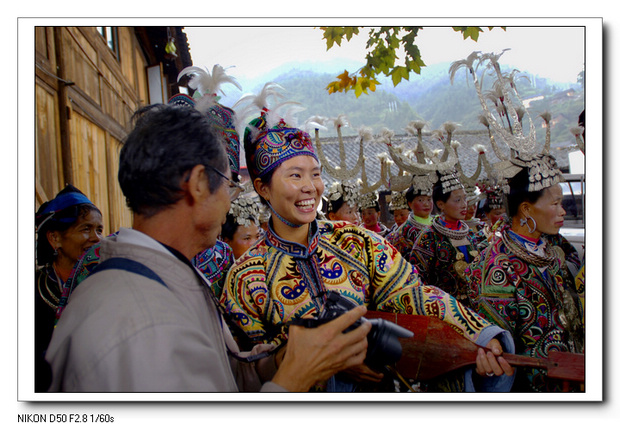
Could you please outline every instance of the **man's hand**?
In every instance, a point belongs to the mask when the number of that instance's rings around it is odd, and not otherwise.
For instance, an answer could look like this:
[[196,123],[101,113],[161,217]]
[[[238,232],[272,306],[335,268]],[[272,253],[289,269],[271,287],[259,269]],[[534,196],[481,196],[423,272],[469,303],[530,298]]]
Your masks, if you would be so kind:
[[298,392],[305,392],[318,382],[327,379],[336,373],[352,367],[362,365],[364,361],[368,344],[366,337],[372,327],[369,322],[365,322],[357,328],[347,333],[342,332],[348,327],[363,316],[367,310],[365,306],[359,306],[334,319],[316,328],[307,328],[291,325],[285,354],[277,372],[272,381],[291,391]]

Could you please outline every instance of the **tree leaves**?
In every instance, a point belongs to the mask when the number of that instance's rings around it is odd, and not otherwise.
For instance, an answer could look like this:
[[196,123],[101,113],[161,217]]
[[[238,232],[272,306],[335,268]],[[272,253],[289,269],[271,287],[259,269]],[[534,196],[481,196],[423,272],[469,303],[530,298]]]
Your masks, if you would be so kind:
[[327,50],[333,47],[334,42],[341,47],[342,37],[346,37],[347,41],[350,41],[353,36],[359,34],[359,28],[355,27],[321,27],[324,33],[322,38],[326,40]]
[[[378,28],[370,28],[366,47],[368,51],[366,57],[366,65],[352,75],[347,71],[336,77],[339,79],[328,84],[326,88],[329,93],[354,91],[357,98],[369,90],[374,92],[380,82],[375,78],[379,73],[391,78],[394,86],[398,85],[403,79],[408,80],[412,71],[416,74],[420,74],[422,67],[426,66],[421,57],[419,49],[415,42],[418,33],[423,27],[380,27]],[[320,27],[323,32],[323,37],[326,41],[327,50],[333,47],[334,43],[340,46],[344,37],[349,42],[353,36],[359,34],[359,27]],[[483,29],[479,27],[452,27],[456,31],[462,33],[464,39],[470,38],[476,42]],[[400,62],[397,53],[400,48],[405,52],[404,60]],[[493,26],[487,29],[492,30]],[[402,33],[402,37],[398,35]]]

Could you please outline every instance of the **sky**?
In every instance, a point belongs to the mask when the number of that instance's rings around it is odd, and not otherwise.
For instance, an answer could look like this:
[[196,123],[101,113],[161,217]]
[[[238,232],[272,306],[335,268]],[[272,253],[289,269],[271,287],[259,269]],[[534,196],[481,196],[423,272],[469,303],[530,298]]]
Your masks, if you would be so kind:
[[[327,52],[321,29],[308,25],[289,27],[280,27],[284,22],[276,21],[265,27],[236,27],[224,26],[202,27],[186,26],[185,31],[188,37],[193,65],[211,70],[214,64],[220,64],[243,85],[244,80],[257,78],[287,63],[311,61],[324,64],[326,71],[342,71],[342,67],[334,69],[333,65],[346,66],[351,73],[364,64],[366,37],[363,29],[349,41],[344,40],[340,47],[335,45]],[[426,26],[419,32],[415,41],[420,50],[422,58],[427,65],[464,59],[473,51],[498,52],[506,48],[511,48],[500,58],[503,64],[560,82],[575,82],[584,65],[584,28],[575,26],[555,26],[554,20],[543,26],[535,26],[526,21],[505,30],[497,27],[491,30],[486,28],[477,41],[464,40],[461,34],[446,26]]]

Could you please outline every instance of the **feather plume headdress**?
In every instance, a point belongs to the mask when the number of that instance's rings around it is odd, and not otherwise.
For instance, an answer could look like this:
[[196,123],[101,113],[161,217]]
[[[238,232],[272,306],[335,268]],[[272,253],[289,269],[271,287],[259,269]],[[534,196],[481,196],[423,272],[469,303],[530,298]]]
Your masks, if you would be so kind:
[[169,99],[169,104],[191,106],[201,112],[210,120],[224,142],[228,153],[230,169],[232,173],[238,175],[240,170],[240,138],[235,125],[235,114],[232,109],[218,103],[218,92],[224,93],[220,87],[225,83],[231,83],[241,90],[239,83],[232,77],[227,75],[224,68],[219,65],[215,65],[212,72],[195,66],[188,67],[182,70],[177,77],[178,82],[183,76],[188,76],[188,87],[195,90],[191,97],[183,94],[178,94]]
[[[357,177],[362,167],[364,156],[363,149],[360,144],[360,152],[357,160],[354,166],[349,169],[346,164],[346,152],[341,129],[344,127],[349,127],[349,122],[345,114],[341,114],[334,118],[318,116],[311,117],[305,122],[308,129],[313,128],[315,133],[314,144],[315,142],[318,157],[325,172],[334,178],[341,181],[353,179]],[[324,152],[322,146],[319,136],[319,130],[327,129],[326,124],[331,121],[337,132],[339,145],[339,164],[332,164]]]
[[[278,102],[277,98],[282,98],[283,87],[273,82],[268,82],[258,95],[247,95],[242,97],[235,106],[246,103],[246,107],[241,110],[239,119],[243,119],[252,113],[261,112],[258,117],[249,122],[244,133],[244,145],[248,162],[253,164],[248,166],[252,180],[259,178],[278,167],[284,161],[299,155],[309,155],[319,161],[310,137],[306,132],[295,127],[296,121],[295,114],[304,109],[299,103],[290,101]],[[269,97],[276,98],[276,105],[270,108],[268,102]],[[286,112],[282,115],[284,108]]]
[[[483,112],[480,122],[487,127],[492,146],[500,162],[495,165],[495,170],[505,181],[512,178],[520,171],[527,168],[529,176],[528,191],[538,191],[556,184],[562,180],[561,173],[553,157],[549,154],[550,146],[550,113],[540,114],[546,124],[546,140],[542,150],[538,150],[536,138],[535,126],[528,112],[523,108],[522,101],[515,83],[515,71],[507,75],[502,73],[498,60],[506,50],[498,54],[474,52],[466,59],[452,63],[449,70],[452,83],[457,71],[461,68],[465,68],[472,77]],[[476,68],[484,64],[487,70],[493,71],[497,78],[491,92],[483,92],[482,87],[484,76],[484,71],[479,79]],[[498,148],[494,138],[494,133],[509,146],[511,153],[510,157],[504,155]],[[498,120],[487,103],[488,99],[494,104],[501,121],[505,119],[505,123]],[[529,132],[525,131],[524,120],[529,128]]]
[[400,175],[407,173],[413,176],[420,175],[426,175],[438,171],[444,172],[452,170],[457,163],[457,159],[453,149],[447,146],[451,141],[452,133],[456,125],[452,123],[444,123],[444,126],[447,130],[447,141],[443,142],[445,149],[443,154],[439,160],[436,154],[423,145],[421,137],[421,132],[426,123],[420,121],[416,121],[409,124],[406,130],[411,134],[416,133],[418,139],[417,148],[414,150],[407,150],[404,144],[394,144],[393,141],[394,136],[392,132],[385,128],[378,139],[386,144],[390,159],[399,167]]

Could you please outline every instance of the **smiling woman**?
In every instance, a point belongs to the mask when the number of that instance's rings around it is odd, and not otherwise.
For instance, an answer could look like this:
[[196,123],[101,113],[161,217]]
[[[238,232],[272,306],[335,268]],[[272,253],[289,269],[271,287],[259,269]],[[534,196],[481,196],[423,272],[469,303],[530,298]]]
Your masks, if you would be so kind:
[[102,213],[85,195],[72,185],[68,185],[52,200],[43,204],[36,213],[37,251],[36,255],[38,267],[35,274],[36,285],[35,310],[35,391],[46,391],[51,379],[44,356],[53,332],[57,309],[60,303],[63,285],[67,280],[74,264],[82,254],[101,240],[103,229]]
[[[288,340],[288,322],[307,315],[317,315],[324,309],[329,292],[336,292],[357,305],[363,305],[390,312],[437,316],[451,324],[467,338],[481,344],[500,344],[494,337],[503,335],[501,330],[486,323],[443,291],[432,286],[423,286],[418,279],[416,270],[404,260],[398,251],[377,234],[345,221],[320,221],[316,219],[319,201],[324,190],[318,159],[309,135],[291,126],[265,107],[266,94],[256,98],[262,115],[251,122],[244,135],[244,144],[248,169],[256,191],[273,213],[263,238],[238,259],[229,272],[220,300],[234,321],[255,344],[262,343],[284,345]],[[351,391],[362,386],[374,390],[394,390],[394,381],[384,376],[385,368],[370,368],[364,364],[316,385],[318,390]],[[486,356],[477,369],[478,374],[488,374],[481,367],[487,363],[498,369],[495,375],[512,374],[512,369],[494,356]],[[488,381],[492,389],[507,389],[512,379],[508,377],[497,377]],[[474,383],[470,377],[469,389],[474,390]],[[510,349],[510,342],[503,345]]]

